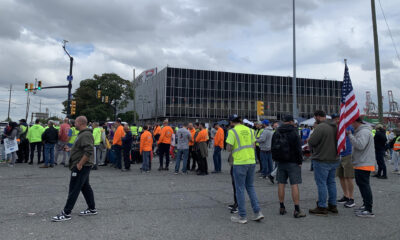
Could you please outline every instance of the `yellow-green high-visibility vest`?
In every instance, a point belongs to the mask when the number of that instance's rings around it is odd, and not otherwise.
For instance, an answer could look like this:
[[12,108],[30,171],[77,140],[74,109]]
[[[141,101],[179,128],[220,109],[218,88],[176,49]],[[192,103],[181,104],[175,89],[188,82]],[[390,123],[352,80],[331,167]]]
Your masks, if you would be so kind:
[[233,146],[232,156],[234,160],[232,164],[237,165],[256,164],[255,153],[254,144],[256,140],[253,130],[241,124],[237,124],[233,129],[229,130],[228,135],[226,142]]
[[136,126],[131,126],[130,128],[133,136],[137,136],[138,134],[138,127]]

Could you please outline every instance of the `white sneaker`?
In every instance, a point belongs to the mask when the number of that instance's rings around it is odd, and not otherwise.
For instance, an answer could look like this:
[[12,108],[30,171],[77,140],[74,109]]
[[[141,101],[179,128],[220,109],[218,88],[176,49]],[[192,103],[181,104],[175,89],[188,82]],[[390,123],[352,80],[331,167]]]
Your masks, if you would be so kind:
[[231,221],[236,223],[245,224],[247,223],[247,218],[245,217],[236,216],[232,216],[231,219]]
[[264,216],[261,212],[260,210],[258,213],[255,213],[252,219],[254,221],[259,221],[265,218],[264,217]]
[[97,211],[96,209],[90,210],[91,209],[87,209],[85,210],[80,212],[79,215],[80,216],[84,216],[97,215]]

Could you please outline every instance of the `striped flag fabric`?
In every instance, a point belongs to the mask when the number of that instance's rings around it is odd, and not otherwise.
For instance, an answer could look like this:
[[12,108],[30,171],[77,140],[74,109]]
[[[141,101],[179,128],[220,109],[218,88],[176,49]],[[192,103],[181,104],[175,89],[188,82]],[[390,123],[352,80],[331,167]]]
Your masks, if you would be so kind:
[[337,139],[338,143],[337,146],[337,150],[338,154],[344,150],[346,146],[346,130],[360,115],[358,106],[353,89],[352,83],[350,77],[348,69],[347,62],[345,62],[345,66],[344,79],[342,85],[340,112],[340,119],[337,134]]

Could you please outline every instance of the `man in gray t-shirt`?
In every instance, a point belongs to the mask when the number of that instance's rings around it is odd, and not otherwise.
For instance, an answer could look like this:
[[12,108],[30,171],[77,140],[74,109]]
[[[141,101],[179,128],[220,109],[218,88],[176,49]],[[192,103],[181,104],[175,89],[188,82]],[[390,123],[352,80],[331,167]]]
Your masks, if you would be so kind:
[[191,134],[187,128],[188,124],[186,123],[185,123],[182,128],[181,128],[176,132],[177,146],[178,151],[177,154],[176,159],[175,174],[179,174],[180,163],[183,156],[183,163],[182,172],[186,174],[187,174],[187,162],[189,154],[189,142],[190,142],[192,138]]

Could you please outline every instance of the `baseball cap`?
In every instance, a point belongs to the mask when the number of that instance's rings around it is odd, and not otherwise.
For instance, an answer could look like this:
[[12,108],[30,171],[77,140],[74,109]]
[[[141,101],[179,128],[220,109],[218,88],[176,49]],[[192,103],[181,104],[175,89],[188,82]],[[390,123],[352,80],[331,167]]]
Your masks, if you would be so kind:
[[378,124],[374,127],[377,129],[383,129],[383,125],[382,124]]
[[339,115],[335,113],[331,114],[331,119],[339,118]]
[[123,121],[119,118],[117,118],[116,121],[117,122],[121,123]]
[[284,115],[283,121],[286,122],[294,121],[294,119],[292,115],[286,115],[285,117]]
[[229,117],[229,121],[234,121],[239,119],[239,116],[236,114],[234,114]]
[[362,117],[358,117],[355,121],[361,123],[361,124],[365,124],[365,122],[360,118]]
[[267,125],[269,125],[270,121],[269,123],[269,120],[264,120],[263,119],[262,124]]

